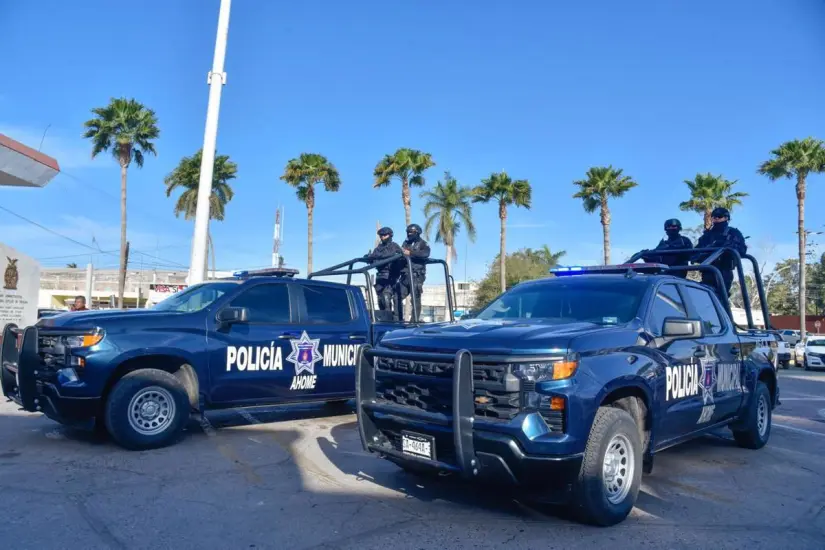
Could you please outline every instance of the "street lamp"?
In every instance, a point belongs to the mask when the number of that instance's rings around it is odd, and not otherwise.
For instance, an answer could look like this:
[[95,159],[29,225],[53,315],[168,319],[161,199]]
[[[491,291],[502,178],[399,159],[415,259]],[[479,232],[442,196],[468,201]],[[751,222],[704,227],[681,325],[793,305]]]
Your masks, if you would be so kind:
[[201,283],[205,278],[210,210],[209,200],[211,195],[219,112],[222,87],[226,81],[226,74],[223,70],[226,50],[231,0],[221,0],[212,70],[208,75],[207,81],[210,87],[199,181],[194,233],[188,283],[191,285]]

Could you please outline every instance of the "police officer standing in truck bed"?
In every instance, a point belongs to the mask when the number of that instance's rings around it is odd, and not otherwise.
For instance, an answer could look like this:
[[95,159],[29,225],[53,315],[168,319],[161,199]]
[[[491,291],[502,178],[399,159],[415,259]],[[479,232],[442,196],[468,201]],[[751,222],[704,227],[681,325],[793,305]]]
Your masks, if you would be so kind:
[[[648,262],[661,263],[670,266],[687,266],[690,262],[693,245],[690,239],[680,234],[682,227],[680,220],[676,219],[669,219],[664,222],[664,227],[667,237],[666,239],[662,239],[653,251],[649,251],[643,257],[644,261]],[[683,249],[688,251],[683,254],[665,254],[659,255],[655,254],[655,250],[681,250]],[[686,279],[687,271],[675,272],[672,274]]]
[[[393,298],[396,283],[400,275],[402,261],[398,260],[381,266],[378,269],[374,286],[378,299],[378,307],[381,312],[388,312],[392,316],[393,308]],[[383,227],[377,231],[380,242],[372,252],[364,258],[369,261],[374,262],[386,259],[396,255],[402,254],[402,248],[393,240],[393,230],[388,227]]]
[[[741,256],[747,253],[747,246],[743,234],[737,229],[729,226],[730,214],[728,208],[718,207],[712,211],[711,216],[713,224],[711,228],[704,231],[703,235],[698,240],[696,248],[719,248],[726,247],[735,249]],[[728,297],[733,281],[733,271],[735,264],[733,256],[729,253],[725,253],[713,263],[721,272]],[[722,302],[726,300],[717,286],[715,277],[710,272],[702,272],[702,283],[714,289]],[[692,260],[698,263],[709,256],[709,253],[699,253]]]
[[415,292],[415,313],[414,317],[420,321],[421,306],[421,299],[423,292],[423,286],[426,276],[426,261],[430,255],[430,246],[421,238],[422,228],[416,224],[410,224],[407,228],[407,239],[402,246],[403,254],[411,259],[412,267],[412,278],[409,272],[409,266],[405,259],[402,265],[400,277],[397,284],[396,301],[396,321],[403,321],[403,302],[411,292]]

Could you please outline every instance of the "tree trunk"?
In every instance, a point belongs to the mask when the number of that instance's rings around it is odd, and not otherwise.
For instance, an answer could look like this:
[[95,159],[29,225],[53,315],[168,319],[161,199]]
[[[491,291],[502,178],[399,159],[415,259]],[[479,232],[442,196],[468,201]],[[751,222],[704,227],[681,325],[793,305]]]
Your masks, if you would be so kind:
[[409,183],[407,177],[402,177],[401,181],[402,185],[402,200],[404,205],[405,213],[406,226],[408,226],[412,223],[411,220],[411,201]]
[[451,268],[452,256],[453,246],[449,244],[445,244],[446,250],[446,256],[445,261],[447,265],[447,270],[451,275]]
[[799,251],[799,300],[800,322],[800,331],[801,338],[804,338],[806,333],[806,236],[804,220],[804,206],[806,191],[806,179],[804,174],[798,174],[797,180],[796,191],[798,202],[798,219]]
[[505,271],[506,259],[506,221],[507,215],[506,204],[502,201],[500,201],[499,208],[499,213],[501,226],[500,231],[500,287],[502,293],[506,291],[506,275]]
[[610,247],[610,224],[611,220],[610,213],[606,197],[603,197],[601,203],[601,223],[603,226],[603,243],[604,259],[605,265],[609,265],[611,252]]
[[123,157],[127,154],[122,152],[120,161],[121,167],[121,235],[120,260],[118,282],[118,308],[123,310],[124,306],[125,283],[126,281],[127,259],[127,178],[128,162],[124,162]]
[[308,213],[308,253],[307,276],[312,272],[313,248],[313,221],[314,199],[314,194],[311,186],[310,187],[306,202]]
[[704,226],[705,230],[709,230],[712,226],[711,209],[705,209],[704,214]]

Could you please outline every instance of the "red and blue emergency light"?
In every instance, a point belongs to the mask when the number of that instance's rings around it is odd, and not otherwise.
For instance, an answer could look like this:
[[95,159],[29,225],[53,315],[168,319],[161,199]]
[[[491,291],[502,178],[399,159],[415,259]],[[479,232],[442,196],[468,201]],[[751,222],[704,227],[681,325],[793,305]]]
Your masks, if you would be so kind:
[[669,266],[659,263],[631,263],[627,264],[600,265],[594,266],[567,266],[554,268],[549,271],[557,276],[566,276],[586,274],[610,274],[634,272],[641,273],[661,273],[668,270]]

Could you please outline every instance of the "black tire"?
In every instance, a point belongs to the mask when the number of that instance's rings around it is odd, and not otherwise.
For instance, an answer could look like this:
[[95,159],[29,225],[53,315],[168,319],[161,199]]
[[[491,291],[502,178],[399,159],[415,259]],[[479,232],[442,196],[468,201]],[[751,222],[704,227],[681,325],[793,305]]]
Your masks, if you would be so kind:
[[806,355],[803,359],[803,367],[805,371],[810,371],[810,368],[807,361],[807,359]]
[[[771,395],[767,386],[764,382],[758,381],[754,395],[754,399],[749,411],[744,429],[738,430],[733,430],[733,435],[736,442],[740,447],[751,449],[759,449],[765,446],[770,438],[772,418]],[[760,429],[760,416],[764,414],[764,428]]]
[[[127,374],[115,385],[107,399],[105,414],[105,423],[110,434],[119,445],[130,450],[140,450],[157,448],[165,446],[177,439],[183,430],[190,415],[190,405],[187,393],[180,381],[173,375],[164,371],[153,369],[141,369]],[[151,407],[161,404],[157,425],[153,427],[152,421],[137,414],[133,416],[135,424],[143,424],[146,428],[145,432],[138,431],[130,421],[131,407],[136,407],[140,404],[131,402],[139,395],[151,402],[148,412],[152,411]],[[175,408],[172,412],[169,400],[170,396]],[[168,411],[169,415],[163,416],[162,410]],[[163,428],[155,433],[152,429]],[[166,403],[165,410],[162,403]]]
[[[579,475],[575,483],[573,497],[575,515],[581,522],[602,526],[610,526],[624,521],[635,505],[640,487],[643,465],[643,451],[638,427],[632,416],[624,410],[612,407],[601,407],[597,412],[589,436]],[[604,474],[604,461],[609,445],[613,446],[617,440],[633,453],[624,453],[626,462],[617,463],[619,473],[624,469],[626,482],[619,491],[620,500],[611,501],[608,496]],[[627,472],[627,465],[632,465],[632,472]]]

